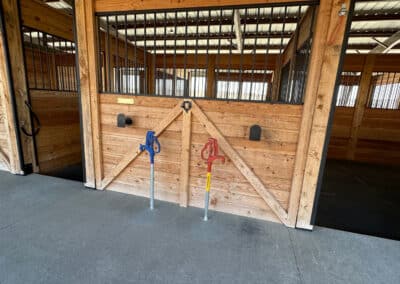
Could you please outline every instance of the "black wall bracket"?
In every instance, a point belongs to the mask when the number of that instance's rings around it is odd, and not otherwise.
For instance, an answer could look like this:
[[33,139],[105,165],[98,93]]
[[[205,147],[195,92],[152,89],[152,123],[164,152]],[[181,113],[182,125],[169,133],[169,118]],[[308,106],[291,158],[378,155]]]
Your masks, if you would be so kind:
[[249,140],[254,141],[260,141],[261,139],[261,130],[262,130],[260,126],[258,125],[254,125],[250,127],[250,131]]
[[185,110],[186,114],[192,107],[192,102],[190,101],[183,101],[181,105],[181,107]]
[[132,125],[133,121],[132,122],[132,118],[125,116],[125,114],[121,113],[119,115],[118,113],[117,120],[117,127],[123,128],[127,126],[125,125]]

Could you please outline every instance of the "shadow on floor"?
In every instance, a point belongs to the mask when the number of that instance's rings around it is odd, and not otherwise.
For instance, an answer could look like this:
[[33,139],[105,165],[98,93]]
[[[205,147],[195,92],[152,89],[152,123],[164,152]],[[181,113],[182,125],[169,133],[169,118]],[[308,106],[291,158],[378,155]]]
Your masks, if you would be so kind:
[[76,164],[65,167],[61,169],[49,172],[43,173],[43,175],[44,175],[61,178],[71,180],[84,182],[83,173],[83,168],[82,163],[78,163],[80,164]]
[[364,234],[393,239],[400,240],[400,166],[387,166],[357,163],[348,161],[328,160],[326,164],[316,219],[316,224],[320,226]]

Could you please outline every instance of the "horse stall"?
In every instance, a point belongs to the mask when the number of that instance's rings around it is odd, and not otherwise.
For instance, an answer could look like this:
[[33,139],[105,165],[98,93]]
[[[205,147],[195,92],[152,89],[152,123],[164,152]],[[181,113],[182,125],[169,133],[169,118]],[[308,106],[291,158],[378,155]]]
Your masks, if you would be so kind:
[[[86,160],[93,160],[93,166],[86,165],[86,182],[88,186],[148,197],[153,183],[148,152],[140,150],[149,131],[153,131],[161,146],[154,158],[154,199],[176,203],[183,207],[190,206],[203,208],[205,204],[206,186],[211,181],[209,207],[213,210],[282,223],[288,226],[295,226],[298,212],[303,172],[306,166],[308,141],[313,125],[311,117],[316,99],[316,86],[310,74],[327,81],[325,87],[334,89],[334,78],[324,78],[317,69],[322,66],[321,57],[332,45],[333,60],[327,68],[337,67],[347,17],[323,23],[322,17],[341,10],[343,3],[325,3],[321,6],[312,1],[277,3],[257,3],[226,5],[185,4],[163,4],[159,7],[149,2],[132,5],[128,3],[97,1],[85,3],[77,1],[75,8],[76,17],[83,120],[92,123],[83,125],[91,141],[85,151]],[[203,154],[210,137],[219,145],[219,154],[226,160],[214,162],[210,175]],[[308,219],[311,210],[307,200],[303,200],[304,227],[311,227]],[[330,33],[329,42],[312,39],[324,33]],[[306,85],[311,87],[308,99]],[[323,109],[326,122],[328,113]],[[303,198],[313,198],[304,193]]]
[[[20,161],[21,167],[25,173],[33,172],[83,181],[83,177],[79,101],[75,51],[75,42],[73,30],[73,16],[36,1],[21,0],[19,4],[12,2],[3,4],[5,27],[4,34],[8,50],[11,69],[9,86],[17,93],[22,95],[9,99],[9,103],[14,106],[5,121],[14,116],[12,111],[17,113],[16,123],[20,125],[17,132],[10,121],[8,130],[15,135],[17,140],[21,139],[21,149],[17,149],[23,157]],[[7,139],[6,135],[2,135],[0,139]],[[15,15],[19,8],[20,14]]]
[[[76,1],[68,10],[63,3],[20,0],[20,8],[14,1],[3,1],[4,27],[2,41],[7,44],[5,57],[9,60],[9,73],[3,70],[2,88],[12,90],[3,94],[1,104],[6,110],[0,131],[11,131],[8,148],[2,148],[1,159],[8,163],[10,172],[22,174],[33,172],[63,177],[73,168],[82,168],[84,176],[79,178],[88,188],[117,191],[149,198],[154,188],[155,206],[158,200],[176,203],[183,207],[192,206],[202,208],[207,204],[213,210],[281,223],[286,226],[313,229],[312,214],[326,149],[325,143],[340,60],[343,55],[342,46],[349,28],[348,15],[353,8],[349,0],[321,1],[304,0],[236,1],[124,1],[114,0]],[[8,92],[21,95],[7,96]]]
[[399,199],[398,191],[400,160],[400,61],[398,54],[369,54],[357,56],[357,60],[346,60],[342,70],[332,124],[332,130],[327,153],[327,161],[324,178],[322,182],[320,203],[316,212],[316,221],[318,225],[365,234],[400,240],[400,228],[397,221],[399,217],[398,207]]

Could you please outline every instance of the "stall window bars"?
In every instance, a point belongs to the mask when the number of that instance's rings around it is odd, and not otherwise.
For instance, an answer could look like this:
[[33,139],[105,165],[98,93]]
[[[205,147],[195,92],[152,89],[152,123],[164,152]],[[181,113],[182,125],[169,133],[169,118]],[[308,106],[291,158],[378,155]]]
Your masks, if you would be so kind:
[[358,92],[359,84],[360,84],[361,72],[342,72],[340,80],[340,84],[338,90],[337,98],[336,102],[336,106],[347,107],[354,107],[355,105],[356,100]]
[[75,59],[75,46],[74,42],[37,30],[24,26],[23,25],[22,29],[26,69],[29,89],[76,92],[77,90]]
[[371,92],[370,91],[369,106],[370,108],[387,109],[400,109],[400,73],[392,72],[379,72],[373,73],[373,75],[370,88]]
[[[146,11],[133,11],[118,13],[96,13],[97,31],[97,46],[99,89],[101,93],[110,93],[135,95],[185,97],[227,100],[268,102],[273,100],[271,95],[274,64],[278,55],[282,53],[296,29],[300,20],[311,5],[288,4],[287,6],[265,5],[210,8]],[[292,85],[296,94],[281,102],[295,104],[302,103],[305,71],[307,67],[309,49],[299,51],[299,55],[302,59],[297,66],[295,74],[291,79],[300,81]]]

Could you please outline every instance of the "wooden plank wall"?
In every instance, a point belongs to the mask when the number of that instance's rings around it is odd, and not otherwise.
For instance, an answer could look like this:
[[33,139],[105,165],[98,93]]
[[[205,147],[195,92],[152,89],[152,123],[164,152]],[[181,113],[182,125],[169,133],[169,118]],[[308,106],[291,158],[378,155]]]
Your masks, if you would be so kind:
[[0,92],[0,170],[4,170],[9,171],[9,166],[7,160],[8,158],[9,160],[10,148],[7,127],[6,114],[6,110],[4,94],[3,92]]
[[[287,211],[293,173],[294,161],[303,106],[289,105],[214,101],[206,100],[195,100],[198,105],[226,138],[229,142]],[[153,129],[182,99],[172,98],[135,97],[100,94],[101,122],[101,133],[104,176],[108,175],[113,167],[124,157],[127,151],[136,151],[139,144],[143,142],[147,130]],[[279,222],[267,205],[228,158],[225,164],[216,163],[213,168],[210,208],[219,211]],[[162,149],[155,162],[156,198],[180,204],[180,176],[182,137],[182,114],[159,137]],[[206,163],[200,159],[200,152],[209,137],[201,123],[192,115],[190,152],[188,205],[202,208],[204,204],[204,194]],[[140,156],[127,167],[107,188],[113,190],[148,197],[149,175],[149,162],[147,154]],[[116,124],[117,113],[123,113],[133,118],[133,126],[119,129]],[[253,124],[259,124],[263,129],[261,141],[248,141],[249,129]],[[118,98],[134,98],[134,105],[118,104]]]
[[65,92],[38,90],[31,90],[30,92],[33,110],[39,118],[41,123],[41,130],[36,138],[39,167],[41,173],[47,173],[67,166],[76,164],[81,162],[81,150],[79,112],[79,98],[77,93],[71,92]]
[[[371,163],[400,165],[400,110],[388,110],[367,108],[364,113],[361,125],[359,130],[357,143],[354,156],[354,161]],[[350,137],[350,131],[354,109],[355,108],[337,107],[335,111],[332,133],[328,151],[328,158],[335,159],[347,159],[346,155],[348,144]]]

